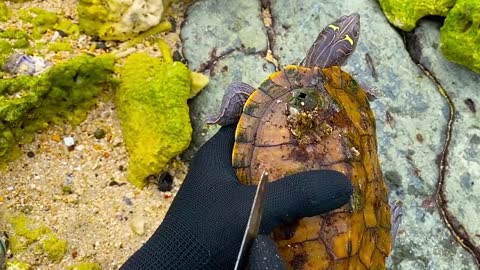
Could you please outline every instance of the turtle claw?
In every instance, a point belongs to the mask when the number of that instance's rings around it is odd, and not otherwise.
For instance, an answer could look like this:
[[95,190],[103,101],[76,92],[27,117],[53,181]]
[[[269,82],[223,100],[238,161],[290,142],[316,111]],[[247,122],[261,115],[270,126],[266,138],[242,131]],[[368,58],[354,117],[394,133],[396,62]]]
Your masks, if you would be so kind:
[[237,123],[243,110],[243,106],[249,97],[255,90],[252,86],[242,82],[232,82],[228,87],[222,100],[220,111],[217,115],[207,117],[206,124],[218,124],[224,126]]
[[391,221],[392,225],[390,234],[391,240],[391,246],[393,247],[395,243],[396,238],[401,220],[402,215],[403,215],[401,202],[397,200],[395,201],[390,201],[389,206],[390,204],[391,214]]

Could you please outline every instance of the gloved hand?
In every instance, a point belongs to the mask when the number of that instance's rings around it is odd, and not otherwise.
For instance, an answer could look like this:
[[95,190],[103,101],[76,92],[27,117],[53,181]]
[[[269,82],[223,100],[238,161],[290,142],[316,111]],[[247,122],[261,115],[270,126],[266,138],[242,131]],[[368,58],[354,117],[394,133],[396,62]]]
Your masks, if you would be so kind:
[[[161,225],[146,243],[120,269],[233,269],[245,229],[257,186],[248,186],[240,184],[231,165],[231,158],[235,126],[221,127],[219,132],[200,149],[193,160],[188,174],[170,207]],[[292,221],[302,217],[316,215],[330,211],[345,204],[352,193],[352,187],[349,180],[343,174],[333,171],[310,171],[292,175],[268,184],[260,230],[260,234],[251,249],[250,267],[260,269],[284,267],[283,261],[278,255],[274,244],[266,235],[284,220]]]

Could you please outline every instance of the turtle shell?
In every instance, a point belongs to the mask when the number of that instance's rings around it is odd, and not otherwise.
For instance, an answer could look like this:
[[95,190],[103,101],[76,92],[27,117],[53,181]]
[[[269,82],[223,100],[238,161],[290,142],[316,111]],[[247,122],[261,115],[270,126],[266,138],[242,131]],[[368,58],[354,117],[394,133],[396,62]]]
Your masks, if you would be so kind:
[[[236,130],[234,150],[232,156],[233,165],[241,182],[245,184],[257,184],[263,171],[268,171],[270,182],[290,174],[313,169],[326,169],[339,171],[351,179],[354,189],[351,202],[337,210],[318,216],[304,218],[293,223],[281,225],[271,233],[290,269],[385,269],[385,259],[391,251],[391,241],[390,237],[391,217],[386,188],[381,171],[377,154],[377,143],[375,135],[375,120],[365,93],[351,76],[336,66],[321,69],[296,66],[287,66],[286,68],[270,75],[251,95],[245,105]],[[296,95],[303,92],[313,93],[319,106],[309,106],[308,99],[300,104],[308,109],[304,111],[290,109]]]

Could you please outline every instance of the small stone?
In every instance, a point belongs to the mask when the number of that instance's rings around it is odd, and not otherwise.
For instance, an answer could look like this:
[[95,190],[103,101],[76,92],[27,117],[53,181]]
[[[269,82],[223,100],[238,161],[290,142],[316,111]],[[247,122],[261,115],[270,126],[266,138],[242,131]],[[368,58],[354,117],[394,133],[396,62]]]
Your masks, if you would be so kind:
[[168,173],[167,174],[166,172],[159,175],[157,185],[158,185],[158,189],[163,192],[171,191],[173,186],[173,180],[172,176]]
[[97,139],[101,139],[105,137],[106,134],[104,130],[102,129],[97,128],[94,133],[94,137]]
[[122,199],[127,205],[132,206],[133,204],[132,200],[131,199],[127,197],[123,197]]
[[131,220],[130,218],[130,225],[133,232],[138,235],[143,235],[145,232],[145,220],[143,216],[137,213],[135,213],[132,216]]
[[29,158],[33,158],[35,155],[35,153],[31,151],[29,151],[28,150],[27,155]]
[[96,48],[99,49],[106,49],[107,47],[105,43],[106,42],[96,42]]
[[186,63],[186,61],[184,57],[182,56],[178,50],[175,50],[173,53],[172,57],[174,61],[179,62]]
[[66,148],[70,151],[74,150],[75,145],[75,141],[73,137],[67,136],[69,137],[64,137],[63,142],[64,140],[64,144],[68,147]]
[[66,37],[69,35],[67,33],[61,30],[56,30],[57,33],[62,37]]
[[54,134],[51,138],[52,140],[56,142],[60,142],[61,140],[61,136],[57,134]]

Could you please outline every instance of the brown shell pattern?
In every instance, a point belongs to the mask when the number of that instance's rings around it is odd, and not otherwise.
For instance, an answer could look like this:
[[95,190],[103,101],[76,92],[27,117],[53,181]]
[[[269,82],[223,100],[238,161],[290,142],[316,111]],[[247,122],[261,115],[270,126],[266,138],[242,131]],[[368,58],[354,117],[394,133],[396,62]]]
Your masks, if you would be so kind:
[[[365,93],[350,75],[336,66],[323,69],[288,66],[284,69],[274,73],[259,86],[246,103],[236,131],[236,139],[232,159],[239,179],[245,184],[256,184],[262,172],[267,169],[271,181],[296,172],[317,169],[329,169],[341,172],[352,180],[354,187],[354,195],[351,203],[324,215],[304,218],[292,224],[286,224],[275,229],[272,235],[278,246],[290,269],[385,269],[385,258],[390,254],[391,248],[390,230],[391,226],[390,210],[387,197],[387,190],[382,175],[377,154],[377,143],[375,135],[375,120]],[[286,103],[293,90],[298,88],[313,88],[318,90],[327,101],[328,108],[319,114],[321,122],[331,127],[331,132],[315,142],[302,145],[291,131],[287,123]]]

